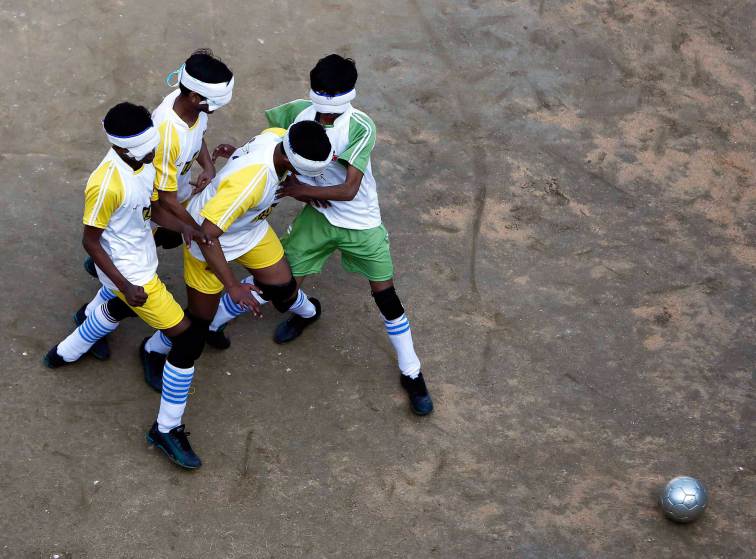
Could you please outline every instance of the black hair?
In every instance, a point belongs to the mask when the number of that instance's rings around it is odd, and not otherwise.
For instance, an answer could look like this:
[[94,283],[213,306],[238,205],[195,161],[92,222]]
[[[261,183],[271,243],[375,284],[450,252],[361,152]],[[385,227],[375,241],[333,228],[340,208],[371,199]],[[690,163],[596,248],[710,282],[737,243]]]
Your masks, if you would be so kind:
[[128,102],[123,102],[116,105],[110,109],[103,120],[103,124],[106,132],[114,136],[133,136],[141,133],[153,125],[150,113],[147,108]]
[[347,92],[352,90],[355,86],[358,76],[355,61],[350,58],[345,58],[337,54],[332,54],[320,59],[315,66],[310,72],[310,85],[312,90],[318,93],[324,93],[333,95]]
[[295,153],[307,159],[315,161],[323,161],[327,159],[331,153],[331,144],[329,139],[323,126],[315,121],[301,121],[292,125],[289,129],[289,140],[292,148]]
[[[227,83],[233,78],[233,73],[223,61],[219,58],[214,56],[212,50],[208,49],[199,49],[193,53],[185,62],[185,70],[193,77],[200,81],[213,84],[223,83]],[[187,95],[191,91],[181,84],[179,84],[182,94]]]

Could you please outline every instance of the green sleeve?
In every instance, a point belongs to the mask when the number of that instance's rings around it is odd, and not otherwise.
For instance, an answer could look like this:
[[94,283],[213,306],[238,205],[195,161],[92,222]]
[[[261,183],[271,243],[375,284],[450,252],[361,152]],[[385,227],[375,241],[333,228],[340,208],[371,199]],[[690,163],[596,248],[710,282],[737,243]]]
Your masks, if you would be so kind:
[[376,141],[376,130],[374,122],[364,113],[355,111],[352,114],[349,127],[349,140],[348,147],[339,156],[340,160],[356,168],[365,173]]
[[308,100],[300,99],[266,110],[265,112],[268,122],[271,127],[276,127],[286,129],[293,123],[295,119],[302,111],[311,106],[312,102]]

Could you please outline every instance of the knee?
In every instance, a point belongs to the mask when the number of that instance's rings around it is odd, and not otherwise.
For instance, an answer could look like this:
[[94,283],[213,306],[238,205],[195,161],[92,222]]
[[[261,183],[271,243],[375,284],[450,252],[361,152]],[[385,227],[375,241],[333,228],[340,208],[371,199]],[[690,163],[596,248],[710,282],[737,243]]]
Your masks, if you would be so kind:
[[210,321],[195,317],[186,313],[191,321],[190,326],[180,334],[170,337],[172,343],[172,347],[168,357],[169,362],[178,367],[185,368],[192,367],[203,351]]
[[124,302],[120,298],[115,297],[107,301],[107,313],[116,321],[120,321],[126,318],[135,317],[136,313]]
[[295,297],[297,293],[297,284],[293,277],[285,284],[277,284],[277,285],[255,282],[262,292],[261,295],[263,299],[270,301],[277,310],[282,313],[287,311],[295,301]]
[[372,295],[381,313],[385,318],[387,320],[394,320],[400,317],[405,312],[402,304],[396,293],[395,288],[393,286],[378,292],[374,292]]

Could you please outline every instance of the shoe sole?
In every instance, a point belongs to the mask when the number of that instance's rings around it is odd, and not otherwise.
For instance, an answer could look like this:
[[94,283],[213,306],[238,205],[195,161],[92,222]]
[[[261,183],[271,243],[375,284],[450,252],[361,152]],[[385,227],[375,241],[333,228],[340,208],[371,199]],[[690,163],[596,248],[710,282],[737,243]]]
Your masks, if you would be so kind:
[[146,435],[146,439],[149,445],[153,446],[160,449],[172,463],[186,470],[195,470],[200,468],[202,466],[189,466],[181,463],[174,458],[163,446],[163,445],[155,441],[148,432]]
[[[105,361],[110,359],[110,355],[104,355],[97,353],[94,350],[93,352],[94,344],[87,353],[92,356],[96,359],[100,361]],[[73,320],[74,324],[78,327],[82,324],[77,321],[76,312],[73,316]],[[102,339],[107,338],[107,335],[101,338]]]
[[415,408],[411,405],[410,404],[411,411],[417,416],[426,416],[433,412],[435,408],[431,407],[428,411],[420,411]]

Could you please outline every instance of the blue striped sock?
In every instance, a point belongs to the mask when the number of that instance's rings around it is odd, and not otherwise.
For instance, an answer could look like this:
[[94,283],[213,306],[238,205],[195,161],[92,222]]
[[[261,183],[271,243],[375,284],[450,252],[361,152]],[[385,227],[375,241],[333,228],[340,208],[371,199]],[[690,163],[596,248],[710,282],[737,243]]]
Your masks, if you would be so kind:
[[161,330],[157,330],[145,344],[145,350],[148,352],[153,352],[167,355],[170,351],[172,346],[172,342],[169,337],[165,335]]
[[58,345],[57,353],[66,361],[71,362],[76,361],[89,350],[96,341],[112,332],[117,328],[119,323],[107,312],[107,303],[104,303],[94,309],[80,326]]
[[186,368],[179,368],[166,361],[163,372],[162,390],[160,408],[157,419],[159,431],[165,433],[180,425],[194,374],[194,367]]
[[[236,304],[226,292],[224,292],[215,315],[208,329],[214,332],[232,320],[249,311],[247,309]],[[267,302],[258,293],[254,292],[252,294],[261,306]],[[249,276],[240,283],[254,284],[253,276]]]
[[297,298],[289,309],[289,311],[304,318],[312,318],[317,312],[315,307],[302,290],[298,290]]
[[90,315],[92,311],[104,303],[116,297],[115,293],[107,287],[102,286],[98,291],[94,297],[87,306],[85,310],[85,315],[88,316]]
[[409,321],[404,313],[401,316],[393,320],[384,320],[385,329],[396,352],[398,361],[399,368],[403,374],[411,378],[415,378],[419,375],[421,367],[419,359],[415,353]]

